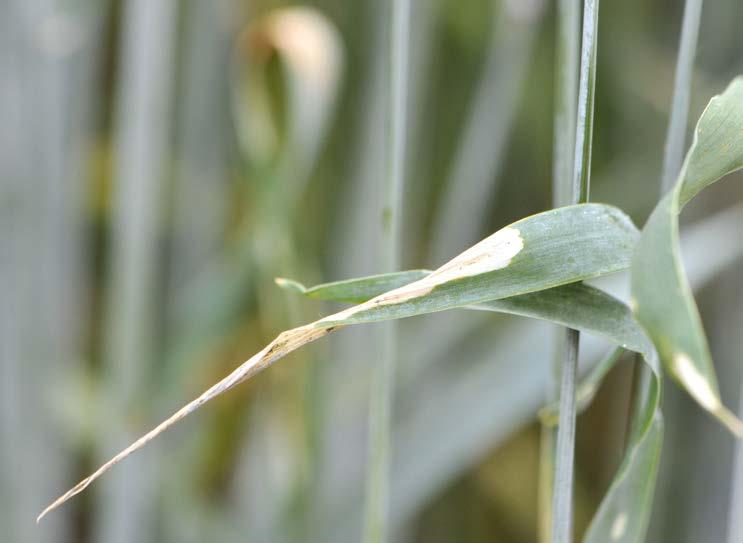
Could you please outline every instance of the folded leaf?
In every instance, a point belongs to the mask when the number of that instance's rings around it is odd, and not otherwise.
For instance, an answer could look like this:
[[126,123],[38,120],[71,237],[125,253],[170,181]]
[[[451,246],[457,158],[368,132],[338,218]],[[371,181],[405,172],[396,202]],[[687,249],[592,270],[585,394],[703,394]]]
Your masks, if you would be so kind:
[[149,442],[171,426],[214,398],[249,378],[291,352],[345,325],[401,318],[470,305],[546,289],[626,269],[638,236],[637,230],[627,216],[617,208],[599,204],[585,204],[556,209],[528,217],[500,230],[421,279],[382,294],[358,305],[304,326],[283,332],[268,345],[227,376],[114,457],[55,501],[41,513],[38,519],[80,492],[114,465]]
[[697,124],[692,145],[687,155],[676,185],[659,203],[648,220],[633,260],[631,278],[634,313],[654,344],[663,366],[702,407],[715,416],[738,436],[743,436],[743,424],[722,404],[710,352],[697,307],[684,271],[680,253],[678,215],[683,206],[704,188],[729,173],[743,166],[743,77],[734,80],[722,94],[712,99]]
[[[582,283],[571,283],[562,286],[497,300],[463,306],[464,309],[499,312],[540,319],[605,338],[623,348],[642,353],[651,348],[642,330],[637,324],[629,308],[624,303],[595,287]],[[410,277],[422,278],[433,273],[426,270],[410,270],[322,284],[308,288],[296,281],[280,278],[275,281],[280,287],[300,293],[312,298],[330,301],[366,301],[385,292],[386,287],[398,288],[411,283]]]
[[296,281],[284,278],[276,278],[275,283],[284,289],[293,291],[314,299],[344,302],[361,303],[381,294],[423,278],[432,273],[428,270],[409,270],[406,271],[375,275],[358,279],[344,280],[327,283],[308,288]]
[[[464,306],[467,309],[501,312],[545,320],[607,339],[619,346],[598,363],[581,383],[577,391],[579,408],[586,409],[603,379],[619,358],[625,348],[640,353],[651,369],[652,380],[648,395],[643,399],[632,423],[632,431],[625,457],[587,532],[585,542],[603,542],[608,540],[628,543],[642,541],[646,530],[658,467],[662,440],[662,416],[659,409],[661,383],[659,363],[653,347],[634,318],[629,307],[601,290],[583,283],[572,283],[545,290]],[[308,288],[295,281],[283,279],[277,280],[278,285],[318,299],[339,301],[350,298],[363,301],[383,293],[381,287],[404,287],[411,277],[426,276],[433,272],[413,270],[323,284]],[[545,424],[557,424],[558,405],[554,403],[541,410],[540,417]]]

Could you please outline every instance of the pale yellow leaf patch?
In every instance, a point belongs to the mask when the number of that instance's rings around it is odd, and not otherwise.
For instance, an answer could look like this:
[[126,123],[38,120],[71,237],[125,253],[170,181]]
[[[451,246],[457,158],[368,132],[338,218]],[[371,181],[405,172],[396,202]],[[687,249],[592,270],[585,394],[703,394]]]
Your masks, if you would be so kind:
[[325,318],[321,322],[334,322],[349,318],[353,315],[379,306],[399,304],[427,295],[436,287],[452,281],[483,274],[505,268],[510,264],[512,260],[524,247],[524,242],[518,229],[511,227],[505,227],[470,248],[440,267],[424,278],[385,293],[360,304]]

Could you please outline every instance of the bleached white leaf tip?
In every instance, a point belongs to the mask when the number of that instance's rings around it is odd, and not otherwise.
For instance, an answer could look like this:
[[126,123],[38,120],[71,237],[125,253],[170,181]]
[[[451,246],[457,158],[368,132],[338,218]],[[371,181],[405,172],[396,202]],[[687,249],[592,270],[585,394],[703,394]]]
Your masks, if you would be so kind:
[[707,379],[700,373],[686,354],[678,352],[673,357],[673,367],[679,378],[684,384],[689,392],[700,405],[714,415],[738,438],[743,438],[743,422],[722,404],[718,395],[713,389]]
[[612,541],[618,541],[625,535],[628,521],[628,516],[626,512],[621,512],[615,519],[612,525],[610,535]]
[[716,411],[720,405],[720,400],[708,381],[697,369],[693,364],[690,358],[684,353],[678,352],[673,356],[673,367],[679,378],[684,384],[697,402],[710,412]]

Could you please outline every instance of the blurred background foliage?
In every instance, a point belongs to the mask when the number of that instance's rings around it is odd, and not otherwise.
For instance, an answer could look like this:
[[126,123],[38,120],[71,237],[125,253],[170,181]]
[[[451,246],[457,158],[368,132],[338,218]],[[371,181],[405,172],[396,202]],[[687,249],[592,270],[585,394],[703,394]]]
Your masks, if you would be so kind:
[[[388,271],[379,269],[388,37],[386,3],[373,0],[318,0],[299,7],[269,0],[6,0],[0,6],[0,524],[5,542],[139,541],[357,541],[360,536],[366,448],[368,379],[377,354],[374,327],[351,330],[291,357],[180,425],[36,527],[32,520],[46,502],[151,425],[255,352],[280,331],[333,309],[327,304],[295,298],[274,287],[275,275],[317,282]],[[549,0],[413,1],[404,212],[403,266],[432,268],[503,225],[550,206],[555,5]],[[538,409],[543,403],[554,345],[552,326],[501,315],[455,312],[402,322],[395,422],[391,504],[394,542],[529,542],[537,539]],[[656,200],[683,3],[630,0],[601,5],[591,200],[619,205],[641,226]],[[667,431],[649,541],[723,541],[734,440],[670,385],[664,399]],[[685,249],[727,404],[734,404],[739,393],[743,283],[739,274],[741,211],[741,183],[727,183],[698,197],[682,219],[688,226]],[[632,364],[623,362],[612,372],[589,410],[579,418],[576,475],[576,529],[584,530],[620,461],[625,435]],[[743,5],[735,0],[717,0],[704,6],[690,118],[695,120],[710,97],[743,70],[739,26]],[[606,347],[586,337],[580,363],[587,369]],[[617,293],[626,292],[626,276],[612,282]]]

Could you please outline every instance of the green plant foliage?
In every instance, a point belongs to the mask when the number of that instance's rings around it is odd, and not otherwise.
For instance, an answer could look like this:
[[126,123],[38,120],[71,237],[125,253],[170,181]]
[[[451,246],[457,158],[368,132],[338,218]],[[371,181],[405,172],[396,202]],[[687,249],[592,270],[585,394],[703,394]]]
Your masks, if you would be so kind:
[[709,350],[696,306],[681,263],[677,215],[683,206],[705,187],[743,165],[743,78],[736,78],[723,94],[712,99],[698,122],[694,138],[677,183],[671,192],[662,199],[651,215],[644,229],[633,260],[631,275],[634,313],[655,347],[642,353],[653,369],[653,380],[632,421],[628,452],[610,489],[591,524],[585,538],[589,542],[640,542],[644,540],[650,515],[662,444],[663,420],[658,406],[660,387],[657,357],[663,366],[691,395],[704,408],[717,417],[737,435],[741,435],[741,424],[735,416],[722,406]]
[[[604,379],[609,372],[615,365],[626,350],[621,347],[615,347],[597,363],[593,366],[587,376],[582,379],[576,391],[577,412],[581,413],[590,405]],[[539,412],[539,416],[541,423],[549,428],[558,424],[559,407],[558,402],[554,401],[542,408]]]
[[207,402],[246,380],[291,352],[344,326],[413,316],[485,302],[546,289],[627,269],[639,233],[628,217],[615,207],[599,204],[582,204],[548,211],[528,217],[498,231],[423,278],[375,297],[363,303],[304,326],[283,332],[277,338],[223,379],[117,455],[50,505],[39,518],[80,492],[114,465]]
[[[628,306],[598,288],[582,283],[571,283],[562,286],[506,298],[463,306],[464,309],[498,312],[545,320],[604,338],[626,349],[642,353],[648,351],[648,342],[632,315]],[[433,272],[422,270],[410,270],[402,272],[378,275],[322,284],[308,288],[298,282],[285,279],[277,280],[277,284],[283,288],[297,292],[316,299],[342,302],[351,298],[355,301],[363,302],[387,292],[382,286],[395,285],[391,288],[399,288],[412,282],[411,277],[423,278]],[[593,376],[591,382],[598,383],[601,379]]]
[[[497,300],[464,306],[468,309],[500,312],[545,320],[607,339],[618,346],[594,367],[577,389],[578,410],[586,409],[604,377],[617,361],[624,349],[640,353],[652,371],[650,391],[637,411],[625,458],[586,535],[586,542],[602,542],[609,541],[638,542],[644,539],[651,507],[661,448],[663,423],[659,407],[660,393],[660,371],[654,349],[626,305],[597,288],[581,283],[572,283],[553,288]],[[420,270],[408,271],[323,284],[308,288],[294,281],[283,280],[277,281],[280,286],[318,299],[338,301],[348,298],[363,300],[384,294],[379,285],[402,287],[409,278],[432,273]],[[541,420],[550,426],[557,423],[558,405],[554,403],[544,408],[540,413]]]
[[361,303],[386,292],[424,278],[432,272],[429,270],[409,270],[405,271],[374,275],[361,278],[324,283],[309,288],[294,280],[283,278],[276,278],[275,283],[282,288],[295,292],[314,299],[340,302]]
[[[652,383],[635,411],[626,456],[586,535],[586,541],[641,542],[646,531],[658,466],[663,424],[658,406],[661,386],[658,360],[702,406],[740,434],[740,422],[722,406],[703,328],[680,260],[677,216],[683,206],[707,185],[743,166],[743,78],[738,78],[718,97],[713,98],[701,118],[676,187],[657,205],[641,235],[623,212],[603,204],[584,204],[564,207],[527,217],[493,234],[434,271],[414,270],[306,287],[294,281],[279,279],[276,283],[312,298],[355,302],[359,304],[309,324],[285,332],[217,384],[112,459],[51,505],[42,515],[84,489],[108,469],[208,401],[230,389],[296,349],[346,325],[402,318],[455,308],[495,311],[548,320],[574,329],[604,337],[622,348],[640,353],[652,370]],[[579,281],[627,269],[632,263],[633,314],[621,301]],[[605,374],[620,356],[617,349],[596,367],[579,389],[579,399],[585,406]],[[546,418],[554,417],[554,405],[542,414]]]
[[655,411],[639,438],[633,441],[606,496],[593,519],[584,539],[588,543],[604,543],[608,541],[626,543],[638,543],[644,541],[652,505],[652,501],[659,464],[663,430],[663,419],[657,404],[658,392],[654,391],[651,395],[656,397]]
[[601,204],[582,204],[543,212],[518,221],[485,239],[421,280],[384,294],[380,298],[318,321],[318,326],[344,325],[406,317],[465,306],[546,289],[623,270],[629,263],[624,259],[627,254],[631,255],[636,238],[635,228],[625,214],[614,207]]
[[707,341],[693,296],[684,271],[680,254],[678,216],[682,208],[704,188],[729,173],[743,166],[743,77],[733,81],[723,93],[711,100],[697,124],[692,145],[687,155],[676,185],[659,203],[648,220],[633,260],[632,281],[633,308],[637,318],[654,344],[664,368],[702,407],[720,420],[737,435],[743,435],[743,424],[722,405]]

